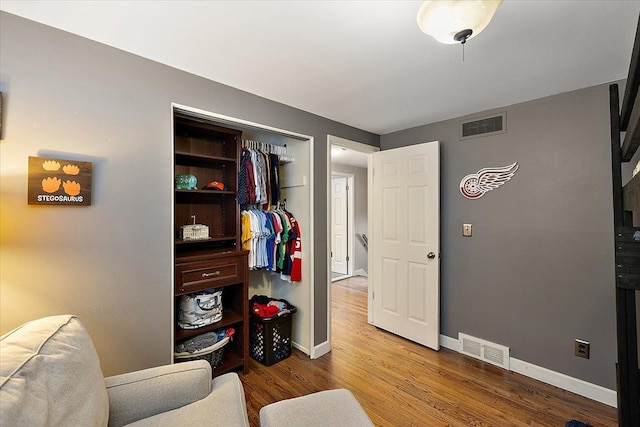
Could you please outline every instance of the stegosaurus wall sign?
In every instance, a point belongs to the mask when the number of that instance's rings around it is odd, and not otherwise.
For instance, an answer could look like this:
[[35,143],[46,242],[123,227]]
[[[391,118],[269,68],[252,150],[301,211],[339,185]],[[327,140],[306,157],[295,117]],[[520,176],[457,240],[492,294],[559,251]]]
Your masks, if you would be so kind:
[[36,157],[29,157],[28,169],[28,205],[52,205],[85,206],[91,205],[92,173],[92,162]]
[[467,175],[460,181],[460,191],[463,196],[470,199],[477,199],[481,197],[487,192],[495,189],[501,186],[511,179],[515,174],[519,167],[518,162],[512,164],[504,167],[493,167],[480,169],[477,173]]

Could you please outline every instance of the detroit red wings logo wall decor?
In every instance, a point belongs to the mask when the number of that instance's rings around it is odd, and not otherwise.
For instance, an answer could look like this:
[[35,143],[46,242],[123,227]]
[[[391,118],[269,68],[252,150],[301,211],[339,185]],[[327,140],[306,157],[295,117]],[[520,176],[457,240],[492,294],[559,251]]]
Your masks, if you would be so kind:
[[481,197],[487,192],[495,189],[501,186],[513,177],[519,166],[517,162],[504,167],[486,168],[480,169],[477,173],[468,175],[463,178],[460,183],[460,191],[462,195],[470,199],[477,199]]

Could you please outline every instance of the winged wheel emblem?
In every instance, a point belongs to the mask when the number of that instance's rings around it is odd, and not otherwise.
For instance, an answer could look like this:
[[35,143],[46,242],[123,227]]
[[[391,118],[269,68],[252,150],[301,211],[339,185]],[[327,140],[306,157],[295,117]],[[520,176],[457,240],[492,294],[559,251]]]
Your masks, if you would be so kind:
[[508,166],[502,167],[483,168],[476,173],[465,176],[460,183],[460,191],[462,195],[470,199],[477,199],[481,197],[487,192],[495,189],[501,186],[512,178],[520,166],[516,162]]

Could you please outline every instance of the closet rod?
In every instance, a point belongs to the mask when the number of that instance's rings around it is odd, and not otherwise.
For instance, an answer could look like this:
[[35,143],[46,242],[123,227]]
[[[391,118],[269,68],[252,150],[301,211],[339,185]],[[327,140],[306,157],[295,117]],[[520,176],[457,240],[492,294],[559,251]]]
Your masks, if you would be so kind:
[[252,140],[246,140],[242,140],[242,147],[244,148],[257,150],[261,151],[265,153],[273,154],[277,155],[280,162],[283,163],[290,163],[294,162],[294,158],[288,155],[286,145],[285,143],[283,146]]

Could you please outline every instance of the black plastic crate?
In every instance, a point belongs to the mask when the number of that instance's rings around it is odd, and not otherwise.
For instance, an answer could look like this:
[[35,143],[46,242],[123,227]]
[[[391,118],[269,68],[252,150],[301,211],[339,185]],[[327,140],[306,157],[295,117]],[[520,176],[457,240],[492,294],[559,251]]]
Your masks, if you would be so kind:
[[[250,354],[252,358],[266,366],[270,366],[278,362],[287,358],[291,355],[292,347],[291,334],[292,336],[292,315],[297,311],[296,307],[290,304],[286,300],[267,297],[262,295],[251,297],[250,304]],[[279,313],[279,315],[267,318],[261,317],[253,313],[253,303],[266,304],[271,301],[277,301],[284,302],[288,311]]]

